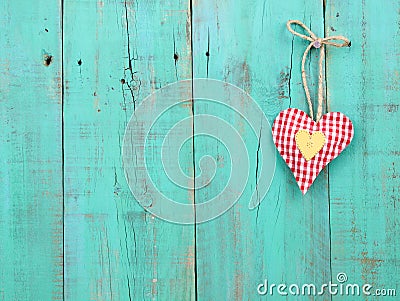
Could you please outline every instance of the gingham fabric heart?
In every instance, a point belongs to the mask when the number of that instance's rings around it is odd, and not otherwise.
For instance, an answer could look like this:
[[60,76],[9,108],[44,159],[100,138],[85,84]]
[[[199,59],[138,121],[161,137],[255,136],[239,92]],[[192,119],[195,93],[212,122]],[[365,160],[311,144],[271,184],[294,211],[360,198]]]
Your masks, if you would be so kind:
[[[341,113],[337,112],[331,112],[322,116],[318,123],[311,119],[304,111],[295,108],[291,108],[280,112],[275,120],[272,129],[274,142],[280,154],[292,171],[302,193],[305,194],[323,168],[343,151],[350,143],[353,137],[354,132],[352,123],[348,117]],[[323,147],[311,159],[306,160],[296,143],[296,134],[301,130],[305,130],[309,132],[310,136],[310,143],[312,143],[311,139],[311,135],[316,132],[321,132],[325,137],[325,141]]]

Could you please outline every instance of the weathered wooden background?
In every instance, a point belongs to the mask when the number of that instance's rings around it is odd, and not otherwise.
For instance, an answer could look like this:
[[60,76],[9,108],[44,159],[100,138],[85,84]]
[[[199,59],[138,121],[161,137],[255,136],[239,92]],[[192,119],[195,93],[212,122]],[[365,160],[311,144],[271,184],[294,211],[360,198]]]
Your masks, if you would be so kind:
[[[0,300],[271,300],[296,299],[291,296],[257,296],[256,286],[266,278],[275,283],[325,283],[335,279],[338,272],[346,272],[350,283],[370,283],[375,288],[396,288],[400,295],[400,131],[400,2],[396,0],[335,0],[317,1],[295,0],[149,0],[145,1],[97,0],[20,1],[2,0],[0,7]],[[349,148],[320,175],[308,193],[303,197],[282,159],[278,156],[275,177],[270,190],[257,212],[247,210],[247,202],[241,202],[217,220],[196,226],[175,225],[152,217],[135,202],[124,177],[120,147],[127,121],[141,99],[157,88],[181,79],[208,77],[227,81],[244,89],[257,101],[271,122],[281,109],[292,107],[307,109],[300,74],[300,59],[307,43],[291,35],[284,27],[288,19],[301,19],[317,34],[342,34],[352,39],[351,49],[327,49],[326,73],[327,103],[329,110],[343,112],[353,120],[356,135]],[[382,300],[382,297],[325,296],[303,298],[317,300]],[[312,52],[309,67],[315,92],[317,52]],[[207,151],[207,145],[195,145],[198,150]]]

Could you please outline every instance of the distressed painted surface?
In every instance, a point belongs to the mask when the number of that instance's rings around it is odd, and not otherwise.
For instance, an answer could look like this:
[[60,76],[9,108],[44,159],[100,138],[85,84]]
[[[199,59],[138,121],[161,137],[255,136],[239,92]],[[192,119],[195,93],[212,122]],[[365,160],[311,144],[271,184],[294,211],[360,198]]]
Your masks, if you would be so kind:
[[[346,271],[349,278],[357,283],[368,283],[377,288],[388,288],[397,287],[397,300],[400,293],[400,259],[399,255],[400,243],[399,225],[400,177],[399,173],[400,163],[399,155],[400,137],[398,130],[400,119],[399,105],[400,101],[400,3],[396,1],[386,1],[384,5],[375,1],[363,1],[357,4],[350,1],[334,1],[328,1],[326,16],[326,29],[328,34],[333,35],[335,30],[348,36],[353,42],[350,50],[344,52],[334,49],[328,52],[328,104],[331,110],[343,110],[352,120],[356,130],[352,147],[342,155],[344,157],[330,165],[329,174],[331,210],[332,274],[335,275],[339,272]],[[368,298],[374,300],[379,298]]]
[[[122,167],[121,146],[125,128],[135,106],[152,91],[179,78],[191,77],[190,34],[187,27],[188,17],[188,6],[186,2],[162,3],[157,1],[136,3],[132,2],[104,2],[88,1],[84,2],[68,0],[64,2],[65,11],[64,26],[65,102],[64,109],[65,133],[65,299],[70,300],[167,300],[171,298],[179,300],[191,300],[194,295],[194,227],[171,224],[154,218],[143,210],[134,199],[127,185]],[[174,198],[190,200],[190,195],[186,192],[173,194]],[[191,114],[190,107],[180,110],[178,117],[183,118]],[[175,66],[174,49],[179,53],[179,61]]]
[[25,5],[19,1],[0,1],[0,187],[0,300],[62,300],[63,280],[63,232],[62,169],[62,127],[61,123],[62,101],[60,5],[60,0],[49,3],[42,1],[34,5]]
[[[300,1],[255,0],[247,1],[210,0],[176,1],[87,1],[67,0],[51,3],[40,1],[34,5],[24,5],[7,0],[0,3],[0,126],[0,197],[0,300],[273,300],[294,299],[278,296],[257,296],[256,286],[266,278],[275,283],[314,283],[318,285],[335,279],[338,272],[346,272],[350,283],[369,283],[375,288],[396,288],[400,294],[399,251],[400,247],[398,206],[400,193],[399,156],[400,136],[396,128],[399,122],[400,88],[400,3],[396,1]],[[350,49],[327,49],[327,105],[330,111],[341,111],[351,118],[355,127],[355,137],[351,145],[317,179],[306,196],[302,195],[282,158],[277,157],[276,174],[269,192],[259,208],[249,212],[247,204],[254,186],[250,183],[237,205],[220,218],[197,226],[183,226],[164,222],[148,214],[136,203],[127,185],[122,168],[121,145],[125,127],[135,107],[152,91],[177,80],[195,77],[208,77],[227,81],[241,87],[258,102],[271,123],[280,110],[291,107],[307,110],[300,74],[300,60],[307,43],[291,35],[284,27],[288,19],[301,19],[317,34],[344,34],[353,41]],[[157,173],[159,163],[150,166],[155,182],[173,197],[187,203],[202,202],[222,188],[222,181],[194,195],[167,185],[161,173]],[[179,108],[162,126],[166,128],[178,120],[206,110],[207,104],[195,101]],[[217,145],[196,137],[194,142],[195,159],[206,154],[226,156]],[[257,161],[257,136],[247,142],[251,161],[250,178],[255,177]],[[316,89],[317,52],[313,50],[308,70],[313,97]],[[181,163],[188,174],[198,171],[197,159],[193,167],[193,152],[187,151]],[[349,300],[349,297],[324,295],[300,300]],[[161,128],[152,141],[157,146],[162,142]],[[229,111],[222,111],[222,115],[241,125]],[[383,297],[369,296],[358,300],[377,300]],[[220,177],[226,178],[227,170]]]
[[[258,300],[256,286],[266,278],[273,282],[302,283],[309,281],[327,282],[330,278],[329,227],[328,200],[326,188],[327,182],[325,174],[319,177],[310,193],[303,197],[292,176],[282,159],[278,157],[275,177],[270,190],[261,206],[252,212],[248,210],[249,191],[245,195],[233,209],[219,219],[197,227],[198,300]],[[317,3],[275,1],[271,3],[260,1],[247,2],[217,1],[194,1],[194,56],[195,76],[202,77],[207,76],[207,57],[204,55],[208,47],[208,30],[210,43],[208,70],[209,77],[228,81],[242,88],[251,95],[263,109],[271,123],[279,111],[290,106],[306,109],[299,70],[301,56],[306,44],[298,39],[292,40],[291,34],[286,30],[285,23],[289,18],[302,18],[318,33],[323,28],[322,7]],[[256,161],[257,141],[248,144],[251,161]],[[207,153],[208,145],[202,145],[196,148]],[[255,168],[253,168],[250,177],[255,178]],[[247,188],[250,192],[254,189],[254,184]]]

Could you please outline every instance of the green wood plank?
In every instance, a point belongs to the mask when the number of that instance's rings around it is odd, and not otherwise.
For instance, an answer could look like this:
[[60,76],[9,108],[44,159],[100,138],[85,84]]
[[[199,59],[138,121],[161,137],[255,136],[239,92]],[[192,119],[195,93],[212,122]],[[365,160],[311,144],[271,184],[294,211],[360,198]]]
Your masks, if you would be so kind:
[[[62,183],[61,62],[60,2],[28,5],[6,1],[1,2],[0,69],[0,183],[3,187],[0,193],[0,300],[40,300],[63,299],[63,284],[67,300],[194,300],[197,293],[197,300],[258,300],[256,286],[266,278],[272,283],[324,283],[335,279],[338,272],[346,272],[350,283],[371,284],[374,288],[398,288],[400,281],[398,252],[400,239],[398,232],[399,160],[397,125],[399,121],[399,78],[400,52],[398,1],[390,0],[383,5],[375,1],[325,1],[325,17],[322,4],[305,1],[193,1],[191,13],[189,1],[169,2],[81,1],[65,0],[64,20],[65,158],[65,182]],[[146,95],[166,84],[192,76],[191,37],[193,33],[193,76],[225,80],[244,89],[258,102],[271,122],[282,108],[297,107],[306,110],[305,99],[300,77],[300,60],[307,43],[290,35],[285,28],[286,20],[295,18],[302,20],[316,33],[347,35],[353,41],[350,49],[328,49],[327,60],[328,110],[344,112],[354,121],[355,137],[350,147],[322,173],[304,198],[282,159],[277,157],[276,175],[269,193],[258,209],[250,212],[247,207],[254,185],[258,137],[248,140],[252,180],[237,205],[219,219],[195,227],[171,224],[155,218],[136,203],[127,185],[122,167],[121,146],[125,127],[134,109]],[[155,183],[177,201],[192,202],[193,194],[172,187],[158,171],[162,166],[156,160],[148,166]],[[207,154],[226,159],[228,153],[216,143],[199,137],[194,140],[196,171],[199,157]],[[219,166],[216,182],[195,194],[197,203],[201,203],[222,189],[229,174],[224,160]],[[192,114],[189,103],[171,115],[154,134],[153,145],[156,149],[162,143],[163,131],[175,122]],[[248,128],[229,111],[217,112],[247,133]],[[308,67],[314,97],[316,78],[316,51]],[[183,155],[183,166],[187,173],[192,173],[192,155],[190,151]],[[210,105],[195,101],[194,113],[209,112]],[[65,259],[63,255],[63,183],[65,187]],[[276,293],[259,299],[282,300]],[[378,300],[377,295],[358,299]],[[349,300],[348,296],[334,296],[339,300]],[[65,283],[63,283],[63,262],[65,262]],[[313,299],[330,300],[329,295]]]
[[[152,91],[181,78],[189,78],[191,74],[189,7],[185,1],[83,1],[65,0],[65,7],[65,141],[65,231],[66,235],[65,244],[66,255],[65,282],[67,300],[190,300],[194,298],[194,227],[177,225],[160,220],[145,212],[134,199],[127,184],[122,166],[121,149],[125,128],[135,106]],[[172,194],[174,198],[190,201],[190,196],[185,192],[178,191]],[[181,117],[187,117],[192,113],[189,105],[180,111]],[[156,183],[165,183],[157,173],[153,175]],[[162,164],[155,162],[149,164],[153,171]],[[161,142],[156,131],[154,140],[156,146]],[[174,60],[174,52],[178,53],[178,60]]]
[[18,1],[0,1],[0,128],[0,215],[0,300],[61,300],[63,295],[63,267],[62,184],[61,91],[61,54],[60,1],[29,3]]
[[[348,283],[370,284],[374,287],[370,290],[397,288],[397,296],[400,288],[399,257],[400,242],[399,219],[399,197],[400,179],[399,175],[400,163],[399,153],[400,137],[398,130],[400,97],[399,70],[400,66],[399,1],[337,1],[331,0],[327,2],[326,25],[327,33],[333,36],[337,32],[348,36],[352,41],[352,46],[347,50],[328,49],[327,66],[329,105],[332,111],[341,111],[351,118],[355,127],[355,134],[353,142],[340,158],[330,165],[330,183],[332,242],[332,277],[335,278],[337,273],[344,272],[348,275]],[[383,297],[371,296],[367,300],[381,300]],[[335,300],[349,300],[344,297],[336,297]],[[366,300],[364,296],[359,300]]]
[[[308,193],[303,197],[290,171],[278,155],[275,176],[270,190],[258,209],[250,212],[247,208],[254,185],[250,184],[236,206],[220,218],[196,227],[198,300],[230,300],[285,299],[275,293],[273,297],[257,295],[257,285],[267,279],[272,283],[294,283],[298,284],[314,282],[321,285],[331,279],[330,269],[329,209],[326,172],[320,175]],[[323,10],[321,2],[299,1],[208,1],[194,1],[193,14],[194,76],[199,77],[208,77],[227,81],[242,88],[254,98],[265,112],[271,124],[279,111],[289,107],[296,107],[308,111],[301,81],[300,63],[302,55],[308,43],[291,35],[285,28],[288,19],[301,19],[318,34],[323,34]],[[199,157],[205,154],[219,155],[216,145],[199,141],[194,145]],[[317,54],[313,51],[308,69],[312,94],[315,95]],[[251,166],[250,177],[254,178],[257,154],[257,139],[247,145],[250,154]],[[222,181],[208,191],[196,193],[196,203],[204,201],[224,185]],[[201,102],[195,102],[195,114],[208,109]],[[226,118],[235,120],[229,112],[224,113]],[[238,119],[235,124],[240,127],[242,121]],[[318,300],[328,300],[327,295]],[[209,58],[205,55],[209,46]]]

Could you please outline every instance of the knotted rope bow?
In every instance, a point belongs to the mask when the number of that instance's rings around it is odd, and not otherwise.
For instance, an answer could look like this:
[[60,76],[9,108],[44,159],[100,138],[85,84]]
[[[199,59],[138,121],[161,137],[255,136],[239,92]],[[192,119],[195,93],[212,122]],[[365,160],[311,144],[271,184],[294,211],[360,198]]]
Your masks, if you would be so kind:
[[[310,43],[303,54],[301,67],[303,84],[309,108],[309,113],[311,118],[313,119],[313,108],[310,94],[307,83],[305,68],[305,64],[306,58],[308,54],[312,47],[316,48],[320,48],[319,65],[318,93],[318,110],[316,120],[317,123],[322,115],[323,91],[323,63],[325,56],[325,45],[331,45],[337,47],[350,47],[351,45],[350,41],[346,37],[342,36],[334,36],[322,38],[318,38],[305,24],[300,21],[296,20],[289,20],[287,23],[287,28],[291,33],[304,39],[310,41]],[[303,35],[297,32],[292,29],[291,24],[296,24],[302,27],[310,36]],[[331,42],[335,40],[338,41],[344,41],[342,43]]]

